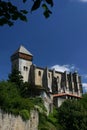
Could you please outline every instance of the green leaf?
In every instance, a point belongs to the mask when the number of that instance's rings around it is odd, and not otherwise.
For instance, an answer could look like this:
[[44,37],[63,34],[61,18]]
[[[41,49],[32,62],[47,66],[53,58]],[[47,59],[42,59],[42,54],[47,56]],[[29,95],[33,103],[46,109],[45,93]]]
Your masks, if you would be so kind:
[[43,13],[46,19],[47,18],[51,15],[49,14],[51,14],[53,13],[49,10],[45,10],[47,11],[43,11],[45,12]]
[[48,10],[48,8],[46,4],[42,4],[42,6],[44,10]]
[[52,13],[49,9],[48,12],[49,14],[53,14]]
[[44,11],[44,13],[43,13],[46,19],[47,18],[50,16],[48,11]]
[[12,14],[12,20],[17,20],[18,19],[18,15],[14,14],[13,16]]
[[46,0],[46,2],[52,6],[53,6],[53,0]]
[[22,15],[20,15],[20,19],[24,21],[28,21],[27,20],[26,16]]
[[31,11],[33,11],[39,8],[41,3],[41,0],[36,0],[33,5],[31,9]]
[[52,13],[48,8],[46,4],[43,4],[42,6],[44,10],[45,10],[43,14],[44,14],[45,18],[47,18],[51,15],[49,14],[53,14]]

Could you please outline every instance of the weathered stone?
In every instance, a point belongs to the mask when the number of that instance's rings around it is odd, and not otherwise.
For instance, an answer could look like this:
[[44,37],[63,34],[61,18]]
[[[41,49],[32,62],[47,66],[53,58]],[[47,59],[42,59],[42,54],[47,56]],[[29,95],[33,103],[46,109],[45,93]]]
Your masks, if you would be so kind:
[[38,130],[39,117],[38,116],[38,111],[34,110],[31,111],[30,114],[31,115],[29,120],[25,121],[23,121],[23,119],[19,116],[13,116],[15,115],[4,113],[1,109],[0,112],[0,130]]

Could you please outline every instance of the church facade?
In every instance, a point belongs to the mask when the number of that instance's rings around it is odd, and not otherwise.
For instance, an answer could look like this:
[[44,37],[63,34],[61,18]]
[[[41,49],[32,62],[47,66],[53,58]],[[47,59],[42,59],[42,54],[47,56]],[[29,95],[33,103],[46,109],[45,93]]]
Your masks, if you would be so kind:
[[51,110],[53,104],[54,104],[59,107],[65,99],[70,98],[70,99],[77,98],[75,99],[81,98],[82,94],[82,89],[81,76],[76,72],[72,73],[62,72],[55,71],[55,69],[51,70],[51,69],[39,67],[33,64],[33,56],[25,47],[21,46],[13,53],[13,55],[11,57],[12,67],[12,69],[15,65],[21,73],[23,77],[23,81],[25,82],[29,82],[32,86],[35,86],[42,97],[45,103],[45,107],[50,107]]

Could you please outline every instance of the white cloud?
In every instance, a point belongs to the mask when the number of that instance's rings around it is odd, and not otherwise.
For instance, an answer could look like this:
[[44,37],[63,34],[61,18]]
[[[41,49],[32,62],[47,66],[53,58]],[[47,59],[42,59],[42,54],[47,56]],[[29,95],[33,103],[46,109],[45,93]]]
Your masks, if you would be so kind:
[[87,87],[87,83],[82,83],[83,87]]
[[83,89],[84,94],[86,91],[87,93],[87,83],[82,83]]
[[68,72],[77,70],[75,66],[73,65],[55,65],[51,67],[51,69],[55,69],[57,71],[62,72],[67,71]]
[[85,79],[87,79],[87,74],[83,74],[82,77]]

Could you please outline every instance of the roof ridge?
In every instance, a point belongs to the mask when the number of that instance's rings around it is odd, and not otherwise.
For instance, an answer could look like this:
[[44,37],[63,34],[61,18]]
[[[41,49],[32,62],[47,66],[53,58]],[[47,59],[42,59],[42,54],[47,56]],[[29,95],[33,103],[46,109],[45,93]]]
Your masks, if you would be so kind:
[[19,52],[22,53],[33,56],[30,51],[28,51],[23,45],[19,45],[21,46],[16,50],[14,54]]

